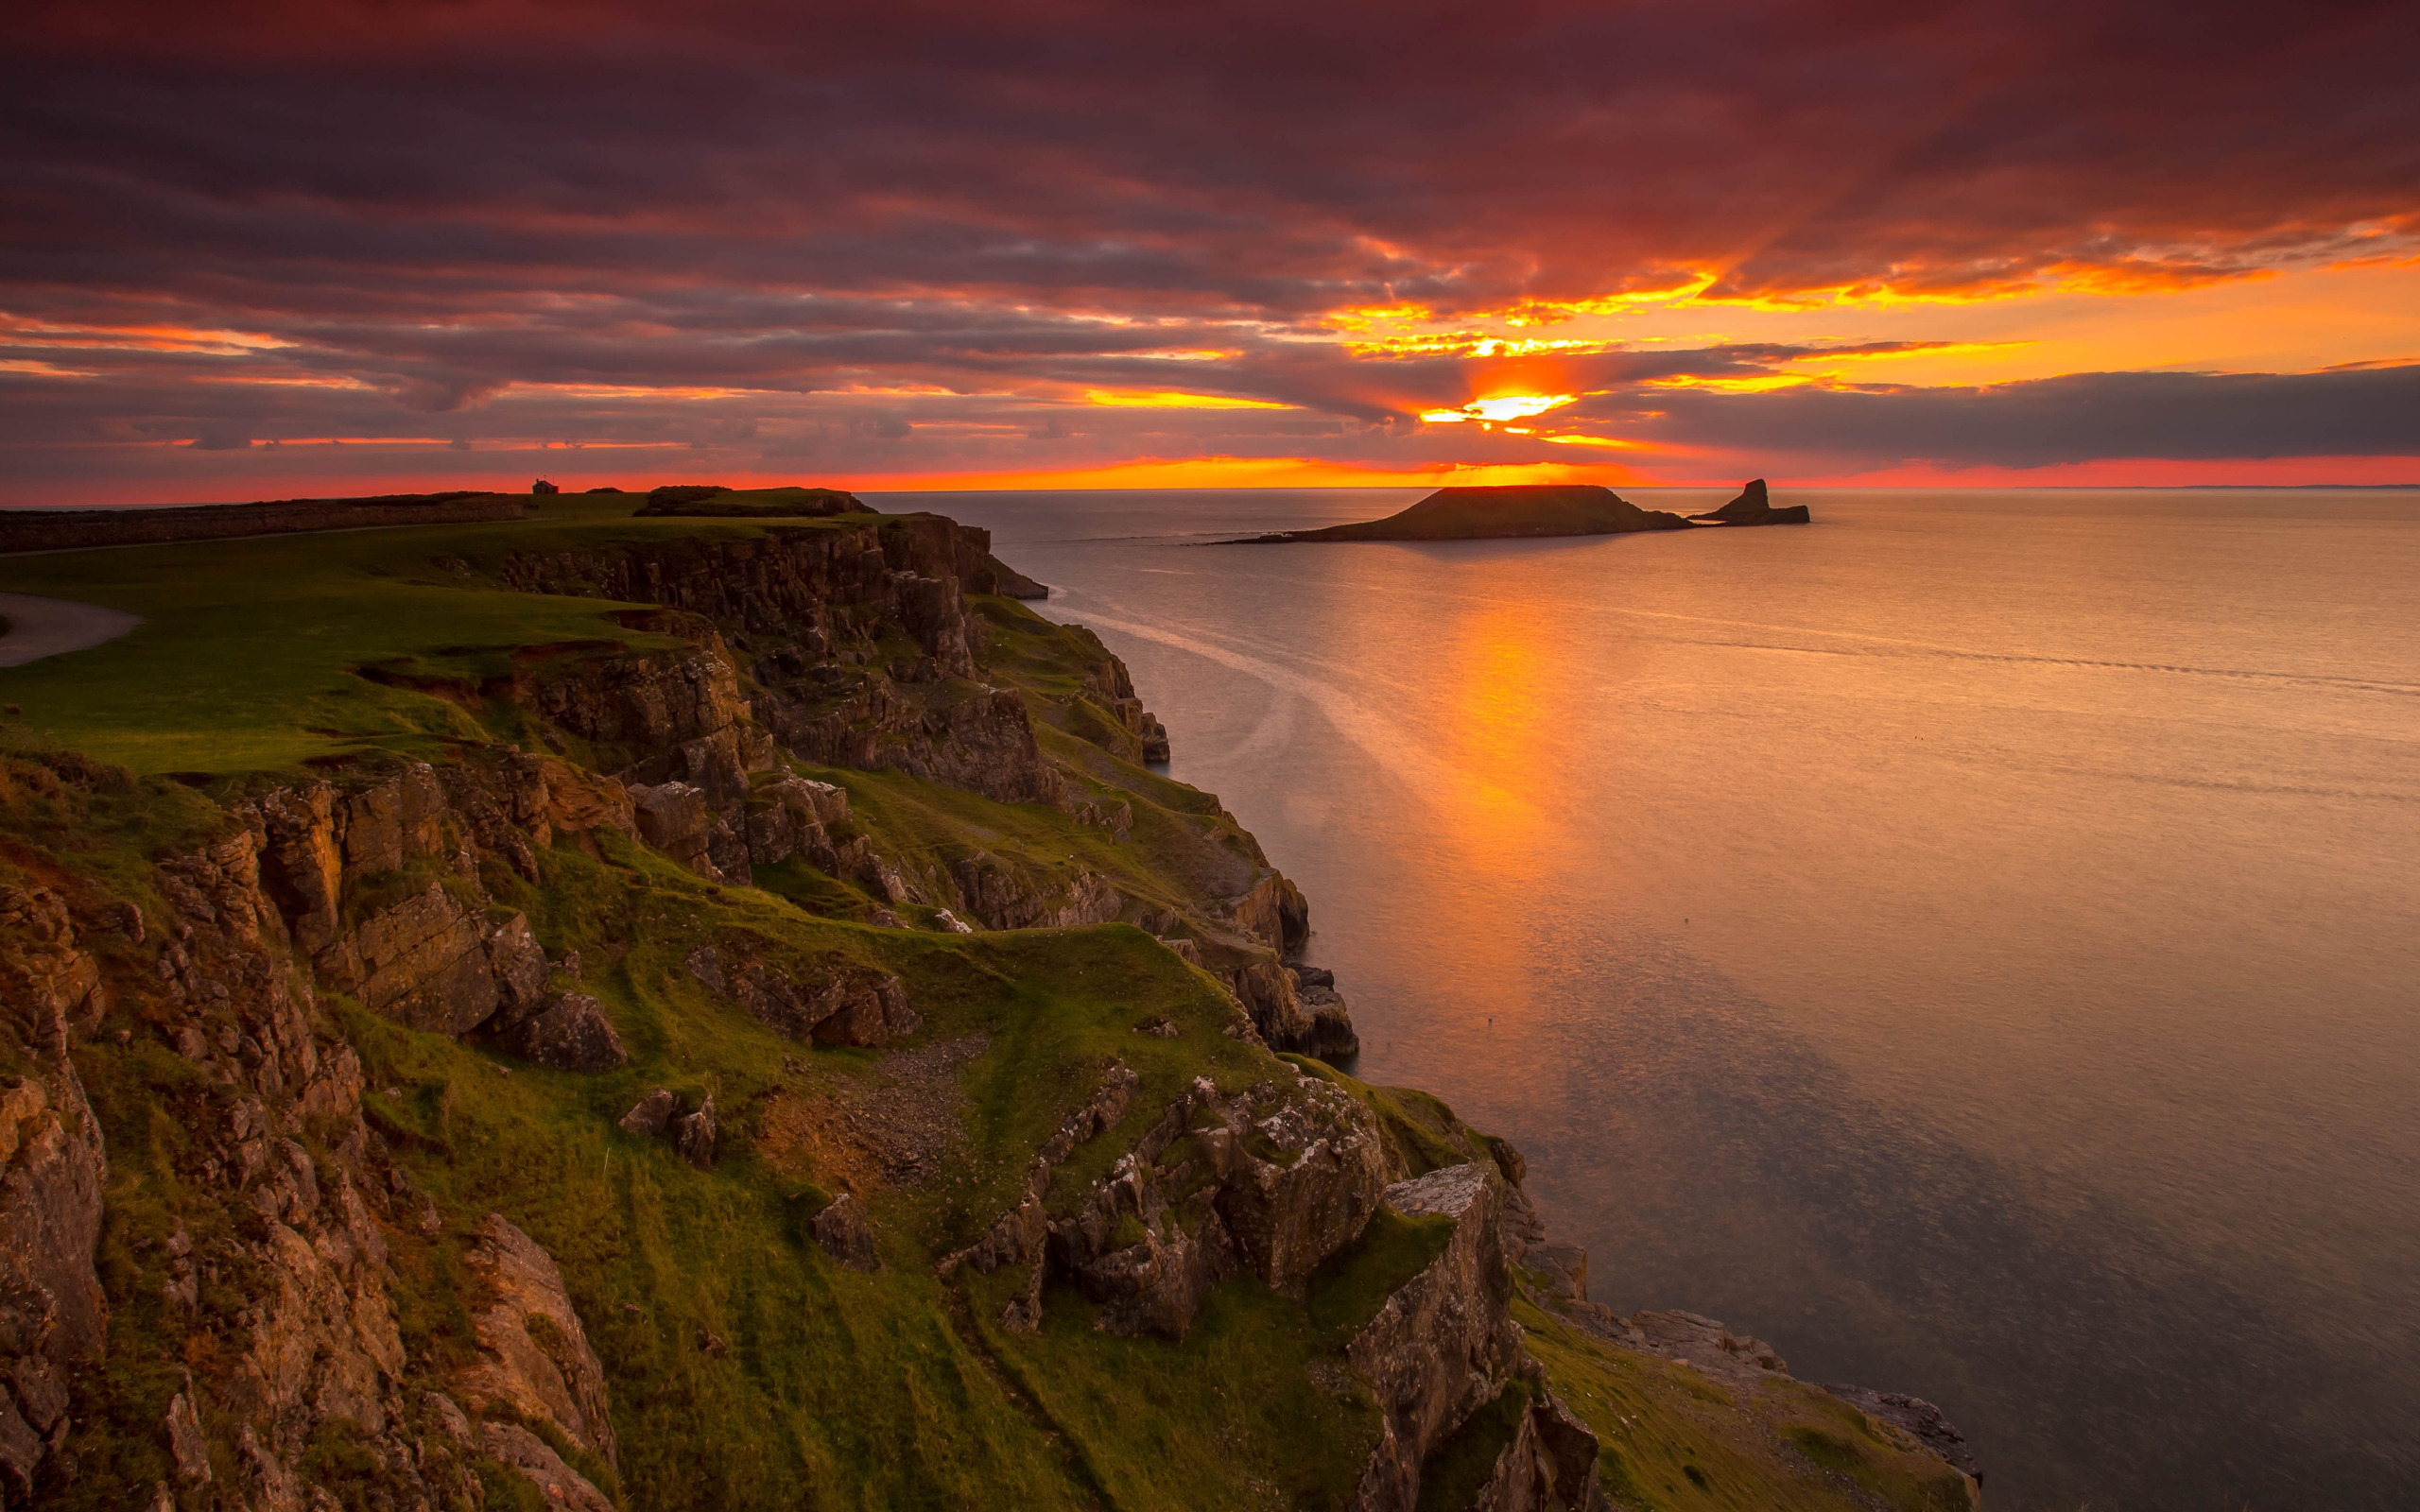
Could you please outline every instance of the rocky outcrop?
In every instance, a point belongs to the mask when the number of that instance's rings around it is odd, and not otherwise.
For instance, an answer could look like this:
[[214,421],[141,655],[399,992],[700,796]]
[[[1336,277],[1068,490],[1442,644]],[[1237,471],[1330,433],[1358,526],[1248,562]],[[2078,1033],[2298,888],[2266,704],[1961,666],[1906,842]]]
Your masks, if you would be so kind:
[[692,976],[717,993],[734,999],[762,1022],[792,1038],[828,1045],[885,1047],[914,1033],[921,1022],[908,1005],[903,984],[895,976],[863,968],[837,968],[809,975],[786,972],[764,960],[748,958],[756,944],[742,936],[721,948],[704,947],[691,954],[685,964]]
[[987,689],[938,702],[907,696],[893,679],[879,675],[855,679],[855,686],[828,696],[810,686],[770,689],[758,702],[758,715],[801,759],[821,765],[873,769],[889,767],[1007,802],[1061,803],[1067,791],[1067,779],[1041,753],[1024,700],[1011,689]]
[[[753,718],[808,762],[870,768],[888,766],[1009,801],[1059,801],[1065,782],[1038,749],[1023,700],[1009,689],[967,688],[982,641],[980,622],[967,614],[963,593],[996,589],[1002,581],[985,532],[925,515],[821,530],[770,527],[755,538],[515,557],[504,569],[507,581],[527,591],[579,593],[669,606],[732,627],[749,640],[754,659],[750,676],[764,690],[752,706]],[[599,722],[553,694],[541,692],[541,707],[555,723],[583,734]],[[633,774],[649,784],[671,776],[705,787],[717,805],[742,797],[669,768]],[[915,647],[915,659],[877,665],[889,635]],[[589,699],[599,713],[634,707],[631,696]],[[672,742],[659,724],[648,726],[648,739],[658,747]],[[728,662],[718,640],[709,644],[707,660]],[[611,738],[631,739],[621,722]]]
[[460,1037],[484,1023],[501,1009],[532,1006],[544,985],[548,965],[524,917],[516,913],[497,921],[439,882],[432,882],[426,889],[368,919],[320,959],[321,977],[337,989],[352,991],[373,1011],[415,1028]]
[[101,1355],[108,1308],[93,1263],[102,1224],[102,1179],[106,1165],[101,1135],[62,1042],[45,1073],[0,1079],[0,1502],[19,1505],[30,1499],[39,1465],[62,1445],[69,1429],[68,1373]]
[[516,1423],[488,1422],[480,1425],[476,1446],[486,1454],[522,1476],[536,1487],[547,1505],[564,1508],[568,1512],[617,1512],[613,1502],[587,1480],[569,1467],[544,1440]]
[[1251,889],[1228,902],[1229,914],[1239,930],[1283,954],[1291,955],[1308,942],[1308,902],[1295,884],[1271,869],[1257,878]]
[[[181,1223],[147,1245],[169,1327],[184,1339],[193,1373],[163,1412],[162,1435],[185,1484],[221,1486],[231,1498],[275,1512],[301,1512],[313,1503],[300,1466],[312,1442],[339,1429],[397,1496],[430,1502],[474,1494],[476,1483],[462,1457],[423,1444],[399,1390],[407,1366],[389,1289],[388,1223],[434,1220],[434,1210],[396,1212],[414,1197],[396,1173],[377,1171],[378,1146],[362,1121],[360,1061],[318,1008],[307,975],[293,969],[286,919],[263,887],[259,834],[247,826],[208,846],[160,863],[154,874],[166,907],[151,972],[121,979],[143,1021],[187,1064],[195,1094],[173,1108],[182,1129],[174,1156],[182,1201],[243,1211],[243,1221],[187,1231]],[[234,1293],[241,1307],[210,1301]]]
[[493,1412],[553,1426],[579,1447],[610,1465],[618,1462],[618,1449],[611,1419],[603,1368],[591,1346],[552,1256],[502,1215],[491,1213],[462,1258],[477,1292],[473,1319],[477,1356],[453,1378],[454,1395],[474,1413]]
[[554,1069],[591,1074],[605,1072],[625,1064],[630,1058],[598,999],[583,994],[561,994],[547,1000],[527,1016],[515,1019],[495,1037],[497,1046],[509,1053]]
[[1900,1393],[1886,1393],[1851,1385],[1832,1384],[1822,1388],[1876,1419],[1897,1427],[1979,1486],[1983,1473],[1963,1434],[1947,1420],[1942,1409],[1927,1400]]
[[1227,1276],[1248,1271],[1276,1290],[1298,1296],[1317,1266],[1358,1235],[1377,1205],[1385,1159],[1373,1119],[1357,1102],[1324,1082],[1297,1077],[1226,1096],[1204,1078],[1170,1106],[1063,1220],[1046,1222],[1041,1204],[1052,1170],[1089,1132],[1122,1119],[1132,1075],[1117,1066],[1102,1091],[1035,1160],[1026,1199],[963,1258],[980,1269],[1033,1263],[1028,1296],[1011,1309],[1010,1327],[1038,1326],[1040,1293],[1047,1276],[1063,1276],[1102,1306],[1099,1326],[1119,1332],[1183,1337],[1211,1287]]
[[1811,523],[1809,507],[1804,505],[1776,508],[1771,506],[1766,480],[1759,478],[1748,481],[1740,494],[1719,508],[1688,517],[1691,521],[1713,522],[1726,525],[1754,525]]
[[666,1126],[666,1133],[682,1159],[700,1170],[712,1170],[715,1161],[718,1137],[718,1127],[714,1098],[709,1094],[696,1110],[671,1118]]
[[1270,956],[1261,956],[1219,973],[1221,980],[1249,1015],[1258,1034],[1271,1048],[1338,1060],[1357,1052],[1359,1047],[1347,1005],[1334,989],[1332,973],[1326,986],[1301,988],[1299,970],[1287,968]]
[[1123,910],[1123,901],[1104,876],[1080,866],[1048,886],[1039,885],[1019,868],[1011,867],[981,851],[954,862],[948,870],[966,913],[989,929],[1062,927],[1115,921]]
[[1609,1507],[1598,1477],[1599,1438],[1551,1395],[1526,1393],[1512,1441],[1501,1450],[1487,1482],[1468,1504],[1468,1512],[1602,1512]]
[[[454,1036],[468,1033],[498,1014],[533,1010],[549,971],[525,917],[488,909],[473,843],[534,877],[533,845],[547,845],[572,826],[622,828],[631,822],[617,788],[609,792],[550,760],[513,757],[484,775],[468,768],[454,776],[453,791],[424,763],[350,792],[323,783],[272,791],[236,813],[246,826],[251,856],[228,863],[251,871],[273,906],[267,921],[310,961],[320,980],[396,1022]],[[442,868],[424,885],[350,921],[347,902],[365,894],[393,893],[392,881]]]
[[844,1193],[828,1204],[813,1220],[812,1229],[819,1246],[843,1268],[869,1273],[879,1269],[873,1232],[862,1204],[853,1194]]
[[1421,1463],[1476,1411],[1493,1401],[1525,1358],[1509,1311],[1512,1286],[1502,1240],[1503,1181],[1492,1166],[1464,1163],[1385,1188],[1386,1205],[1408,1218],[1444,1217],[1455,1224],[1451,1240],[1430,1264],[1395,1292],[1347,1349],[1354,1368],[1372,1385],[1382,1414],[1381,1438],[1356,1489],[1356,1512],[1407,1512],[1418,1503]]
[[716,822],[703,789],[674,781],[653,786],[641,785],[631,789],[634,816],[640,839],[677,863],[716,882],[726,880],[723,871],[713,863],[709,852]]

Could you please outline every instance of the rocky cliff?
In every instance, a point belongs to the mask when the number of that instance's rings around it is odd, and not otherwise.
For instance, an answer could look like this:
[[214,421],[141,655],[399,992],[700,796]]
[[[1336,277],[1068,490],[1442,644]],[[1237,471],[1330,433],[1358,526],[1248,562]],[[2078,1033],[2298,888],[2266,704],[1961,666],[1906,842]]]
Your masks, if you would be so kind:
[[315,767],[147,777],[60,749],[15,749],[0,770],[0,1504],[206,1509],[1024,1504],[1533,1508],[1599,1506],[1604,1432],[1524,1333],[1525,1297],[1588,1323],[1583,1258],[1545,1244],[1516,1154],[1419,1094],[1370,1088],[1293,1051],[1349,1048],[1353,1029],[1331,976],[1303,963],[1309,906],[1219,806],[1145,769],[1164,736],[1100,643],[985,593],[989,541],[944,521],[837,518],[815,526],[635,540],[595,529],[465,555],[441,571],[525,593],[605,597],[595,640],[506,647],[475,677],[434,674],[426,646],[336,670],[424,706],[445,741],[348,742]]

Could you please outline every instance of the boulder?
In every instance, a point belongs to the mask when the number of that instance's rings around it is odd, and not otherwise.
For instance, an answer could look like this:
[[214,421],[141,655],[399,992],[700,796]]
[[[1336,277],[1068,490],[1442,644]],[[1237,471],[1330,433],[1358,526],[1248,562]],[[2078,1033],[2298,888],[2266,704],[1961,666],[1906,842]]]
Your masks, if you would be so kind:
[[714,1100],[709,1094],[698,1109],[670,1121],[668,1132],[680,1156],[700,1170],[712,1170],[715,1159],[717,1130]]
[[681,782],[667,782],[655,786],[631,786],[634,819],[641,840],[681,865],[711,881],[722,880],[708,855],[714,823],[704,790]]
[[879,1269],[873,1232],[861,1203],[853,1194],[844,1193],[825,1207],[814,1219],[813,1230],[818,1244],[836,1263],[853,1271],[871,1272]]
[[628,1056],[597,998],[577,993],[559,995],[500,1034],[496,1042],[509,1053],[559,1070],[598,1074],[626,1064]]
[[662,1135],[677,1108],[677,1098],[670,1090],[659,1086],[638,1101],[618,1122],[619,1126],[629,1132],[650,1138]]

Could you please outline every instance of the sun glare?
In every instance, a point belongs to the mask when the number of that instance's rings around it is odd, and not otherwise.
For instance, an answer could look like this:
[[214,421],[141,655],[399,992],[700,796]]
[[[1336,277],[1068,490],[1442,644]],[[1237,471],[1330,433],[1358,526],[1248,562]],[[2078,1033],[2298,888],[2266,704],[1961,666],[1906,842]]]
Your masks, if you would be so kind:
[[1575,402],[1579,396],[1570,394],[1549,395],[1509,394],[1476,400],[1458,409],[1440,409],[1424,412],[1421,419],[1433,424],[1475,421],[1496,423],[1532,417]]

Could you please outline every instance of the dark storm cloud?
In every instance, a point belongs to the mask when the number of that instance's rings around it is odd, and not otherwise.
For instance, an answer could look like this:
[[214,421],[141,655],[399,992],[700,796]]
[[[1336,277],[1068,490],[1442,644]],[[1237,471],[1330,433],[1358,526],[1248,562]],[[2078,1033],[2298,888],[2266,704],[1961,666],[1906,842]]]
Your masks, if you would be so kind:
[[[1627,403],[1663,414],[1622,430],[1696,448],[1777,452],[1851,472],[1910,463],[2031,469],[2083,458],[2260,458],[2324,455],[2405,455],[2420,454],[2420,364],[2302,374],[2086,373],[1979,388],[1801,388],[1752,395],[1663,390]],[[1609,417],[1622,404],[1599,400]]]
[[[1414,414],[1469,398],[1473,364],[1451,356],[1354,359],[1334,342],[1335,311],[1409,301],[1448,315],[1717,277],[1716,294],[1774,296],[1851,285],[1955,293],[2017,284],[2050,271],[2158,287],[2306,259],[2411,247],[2420,205],[2420,12],[2407,5],[1724,3],[1158,7],[1080,3],[837,7],[316,0],[316,4],[32,6],[17,12],[0,86],[0,355],[26,369],[9,434],[216,437],[483,429],[504,409],[623,437],[677,433],[689,419],[527,393],[529,385],[762,389],[766,411],[807,415],[807,394],[918,387],[971,397],[963,422],[1027,436],[1050,426],[1015,400],[1099,387],[1174,388],[1298,404],[1339,434],[1405,436]],[[1659,376],[1753,373],[1787,352],[1734,350],[1569,358],[1569,382],[1614,390]],[[1080,418],[1088,432],[1299,438],[1302,414]],[[1833,396],[1879,438],[1916,395]],[[1701,393],[1661,404],[1674,417],[1798,411]],[[242,332],[237,345],[95,337],[92,332]],[[925,444],[928,410],[896,402],[892,452]],[[832,398],[832,424],[854,436],[855,402]]]

